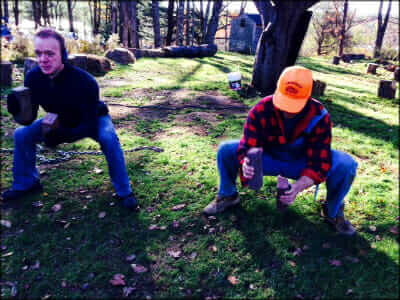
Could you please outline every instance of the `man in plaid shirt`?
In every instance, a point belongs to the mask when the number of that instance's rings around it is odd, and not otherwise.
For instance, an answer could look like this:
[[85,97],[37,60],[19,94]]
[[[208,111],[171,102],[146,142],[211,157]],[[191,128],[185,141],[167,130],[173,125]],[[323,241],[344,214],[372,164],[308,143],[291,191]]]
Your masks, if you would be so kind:
[[284,194],[279,199],[285,205],[291,205],[299,193],[309,187],[326,181],[327,189],[327,201],[323,205],[323,212],[326,220],[333,225],[339,233],[350,235],[354,234],[355,230],[351,223],[344,218],[344,199],[351,186],[356,174],[357,164],[351,156],[343,152],[331,149],[331,133],[332,123],[329,114],[322,104],[311,97],[313,80],[311,71],[302,67],[295,66],[286,68],[280,77],[277,88],[274,94],[263,99],[251,109],[245,124],[243,138],[239,141],[232,141],[223,143],[218,150],[217,160],[220,177],[220,183],[218,197],[203,209],[205,214],[215,214],[223,211],[229,207],[239,204],[240,200],[236,187],[236,179],[239,172],[242,186],[247,186],[249,180],[255,176],[254,169],[250,164],[247,153],[250,148],[259,147],[263,148],[262,161],[262,175],[275,176],[279,175],[296,180]]

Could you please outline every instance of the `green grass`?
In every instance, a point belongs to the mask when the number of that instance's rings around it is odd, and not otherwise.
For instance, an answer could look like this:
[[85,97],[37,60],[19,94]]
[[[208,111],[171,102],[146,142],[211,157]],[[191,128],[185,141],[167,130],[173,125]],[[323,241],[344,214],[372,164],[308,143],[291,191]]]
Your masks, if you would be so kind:
[[[122,287],[114,287],[108,282],[117,272],[125,275],[126,286],[134,288],[128,298],[162,297],[289,298],[398,298],[399,239],[389,230],[398,224],[399,164],[399,99],[393,101],[376,97],[378,81],[393,76],[389,72],[378,70],[378,76],[366,75],[366,62],[335,66],[323,58],[300,58],[298,63],[313,70],[314,77],[327,83],[326,95],[319,99],[331,113],[333,124],[333,148],[350,153],[360,163],[356,180],[347,198],[346,213],[358,230],[357,237],[343,238],[331,231],[319,216],[320,203],[326,196],[325,186],[321,185],[317,203],[313,202],[314,188],[303,192],[284,217],[275,208],[275,178],[265,177],[260,193],[240,188],[242,205],[213,218],[205,218],[200,212],[216,195],[219,181],[216,163],[216,152],[220,141],[241,138],[246,113],[231,113],[193,108],[148,115],[138,109],[118,115],[112,110],[117,131],[124,149],[147,145],[162,147],[164,152],[143,151],[126,153],[125,158],[132,185],[142,208],[139,213],[130,213],[120,208],[112,197],[113,189],[108,176],[108,168],[103,156],[81,156],[56,166],[40,166],[45,193],[27,198],[20,209],[3,211],[1,219],[11,221],[11,228],[1,227],[1,283],[12,282],[17,290],[17,298],[42,298],[49,294],[53,298],[117,298],[123,295]],[[227,83],[226,73],[241,70],[245,83],[250,83],[253,57],[238,54],[218,52],[214,57],[198,59],[139,59],[134,65],[118,67],[99,79],[103,100],[126,105],[148,105],[169,100],[167,93],[186,91],[182,104],[191,103],[198,93],[219,93],[251,108],[262,97],[245,98],[230,90]],[[2,147],[12,147],[12,132],[17,126],[7,112],[2,99],[2,118],[1,139]],[[2,154],[2,169],[1,184],[4,189],[12,183],[12,156]],[[86,139],[59,147],[68,150],[98,150],[99,146],[93,140]],[[130,267],[131,263],[144,265],[149,271],[138,275]],[[11,285],[1,284],[1,297],[11,297]],[[172,249],[181,251],[180,258],[173,258],[167,253]],[[227,279],[233,275],[240,281],[234,286]],[[41,201],[44,205],[38,209],[32,206],[33,201]],[[332,266],[329,261],[340,259],[342,266]],[[171,208],[178,204],[186,204],[183,209],[175,211]],[[54,213],[52,206],[59,203],[62,209]],[[126,256],[137,255],[133,262],[126,262]],[[118,80],[129,83],[117,86],[110,84]],[[163,229],[149,230],[155,224]],[[105,218],[98,218],[101,211],[106,213]],[[98,175],[94,169],[104,170]]]

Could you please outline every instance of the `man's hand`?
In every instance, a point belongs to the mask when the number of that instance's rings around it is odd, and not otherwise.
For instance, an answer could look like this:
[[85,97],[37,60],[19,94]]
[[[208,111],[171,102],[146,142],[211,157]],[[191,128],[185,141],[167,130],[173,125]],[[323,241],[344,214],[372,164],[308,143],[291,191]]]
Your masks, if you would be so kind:
[[285,204],[287,205],[291,205],[294,201],[296,198],[297,194],[314,184],[314,181],[310,178],[306,176],[301,176],[295,183],[291,184],[291,186],[290,190],[286,191],[285,194],[280,197],[280,201]]
[[243,176],[247,179],[251,179],[254,175],[254,168],[248,164],[250,164],[250,161],[248,157],[245,157],[244,160],[242,168],[243,172]]

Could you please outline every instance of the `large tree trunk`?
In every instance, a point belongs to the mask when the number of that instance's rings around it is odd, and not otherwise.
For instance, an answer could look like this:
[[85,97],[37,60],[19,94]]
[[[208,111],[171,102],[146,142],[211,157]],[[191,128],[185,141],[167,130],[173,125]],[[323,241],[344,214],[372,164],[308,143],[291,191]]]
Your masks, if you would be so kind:
[[13,9],[15,20],[15,25],[18,26],[19,24],[19,0],[14,0],[14,4]]
[[3,0],[4,10],[4,14],[3,16],[6,24],[7,23],[9,22],[9,15],[8,4],[8,0]]
[[184,20],[184,0],[179,0],[179,2],[177,12],[177,45],[183,45],[183,38]]
[[186,46],[190,45],[190,10],[190,0],[187,0],[186,10],[185,23],[185,42]]
[[339,37],[340,41],[339,46],[338,55],[340,58],[343,54],[344,47],[345,41],[346,26],[347,18],[348,4],[348,0],[345,0],[344,3],[343,19],[342,24],[340,35]]
[[33,16],[35,24],[35,29],[42,25],[41,24],[40,4],[39,2],[35,0],[31,0],[32,2],[32,8]]
[[128,11],[129,9],[128,5],[130,4],[126,1],[122,1],[120,2],[121,8],[120,12],[122,13],[123,22],[122,25],[122,42],[124,47],[127,48],[129,47],[129,31],[130,23]]
[[48,9],[48,0],[42,0],[42,14],[44,21],[45,26],[49,26],[49,27],[51,26],[50,21]]
[[152,0],[152,16],[153,20],[154,40],[154,47],[156,48],[160,48],[161,46],[161,39],[160,28],[159,5],[158,0]]
[[217,0],[219,1],[214,2],[212,14],[210,21],[207,27],[207,33],[205,39],[205,43],[210,44],[214,43],[215,36],[218,26],[219,20],[219,16],[221,11],[222,5],[222,0]]
[[116,0],[113,0],[111,4],[112,5],[111,10],[111,15],[112,29],[112,33],[117,33],[118,31],[117,20],[118,8],[118,4]]
[[310,1],[297,2],[293,1],[279,1],[274,8],[269,1],[254,1],[257,8],[260,13],[264,29],[258,42],[252,80],[252,85],[258,90],[266,94],[272,94],[275,90],[277,81],[280,75],[285,68],[294,63],[303,38],[300,34],[304,34],[307,27],[310,16],[306,10],[318,1]]
[[168,22],[167,27],[166,45],[168,46],[171,45],[173,32],[174,28],[176,22],[174,16],[174,0],[169,0],[168,3],[167,22]]
[[69,29],[70,32],[74,32],[73,19],[73,15],[72,4],[72,0],[67,0],[68,11],[69,23],[70,28]]
[[137,10],[137,1],[135,0],[136,1],[131,1],[131,24],[130,22],[131,28],[131,41],[132,47],[137,48],[139,48],[139,42],[138,29]]
[[211,0],[208,0],[206,8],[206,10],[203,22],[202,29],[202,42],[205,43],[207,32],[207,27],[209,15],[211,4]]
[[392,2],[392,0],[389,0],[388,7],[385,18],[383,24],[382,21],[382,14],[383,0],[381,0],[380,3],[378,15],[377,34],[374,51],[374,58],[378,58],[380,55],[384,37],[388,22],[390,14]]

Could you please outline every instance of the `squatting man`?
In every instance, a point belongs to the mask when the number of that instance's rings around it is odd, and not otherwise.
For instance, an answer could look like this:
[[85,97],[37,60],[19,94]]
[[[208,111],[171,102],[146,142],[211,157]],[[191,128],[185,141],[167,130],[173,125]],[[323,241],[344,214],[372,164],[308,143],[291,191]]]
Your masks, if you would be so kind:
[[[34,36],[34,47],[38,65],[26,74],[24,85],[30,89],[32,108],[32,118],[23,127],[17,128],[14,134],[13,180],[11,188],[2,193],[3,205],[11,204],[31,193],[38,192],[42,190],[36,163],[36,144],[43,142],[50,147],[55,147],[62,143],[70,143],[88,137],[93,139],[99,143],[108,164],[110,177],[117,195],[122,206],[131,209],[137,208],[137,201],[132,191],[120,143],[106,105],[99,98],[99,87],[93,76],[86,72],[69,64],[64,38],[59,33],[52,29],[42,29]],[[10,94],[8,98],[8,111],[16,117],[20,112],[21,106],[14,94]],[[48,113],[44,118],[36,120],[39,105]]]
[[343,152],[331,149],[332,135],[331,131],[332,125],[330,115],[324,106],[318,101],[311,97],[313,81],[311,70],[298,66],[285,68],[279,79],[276,90],[273,95],[267,96],[251,109],[244,126],[244,133],[242,139],[226,142],[220,145],[217,155],[217,162],[220,179],[219,191],[216,199],[204,208],[204,213],[209,214],[219,213],[232,206],[237,205],[240,201],[236,186],[236,179],[239,172],[242,185],[247,186],[249,182],[255,175],[255,168],[251,165],[248,155],[249,150],[255,148],[262,148],[262,155],[259,168],[262,182],[262,176],[280,176],[296,180],[290,187],[278,200],[285,205],[291,205],[295,200],[298,194],[309,187],[326,181],[327,193],[327,201],[322,205],[324,218],[341,234],[350,235],[355,233],[354,227],[344,216],[344,198],[349,191],[356,175],[357,164],[351,156]]

